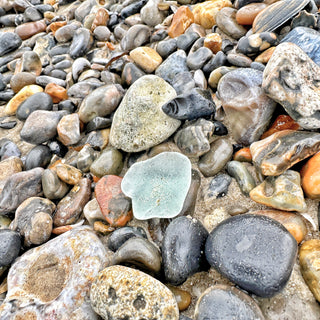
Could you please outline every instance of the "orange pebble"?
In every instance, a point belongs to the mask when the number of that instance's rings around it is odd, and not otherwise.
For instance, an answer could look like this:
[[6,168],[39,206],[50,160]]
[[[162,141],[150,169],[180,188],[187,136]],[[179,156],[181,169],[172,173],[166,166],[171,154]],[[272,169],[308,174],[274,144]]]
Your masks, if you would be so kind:
[[185,6],[181,6],[176,12],[173,17],[173,19],[171,24],[168,30],[168,35],[172,38],[178,37],[179,35],[183,34],[190,25],[194,22],[194,18],[193,14],[189,8]]
[[206,47],[208,48],[215,54],[221,50],[222,43],[222,39],[220,35],[217,33],[211,33],[207,35],[204,40],[204,47]]
[[266,64],[270,59],[272,55],[276,48],[277,47],[271,47],[269,48],[256,57],[255,62],[258,62]]
[[309,159],[305,165],[303,167],[300,173],[301,175],[302,187],[307,197],[311,199],[320,199],[320,152],[319,152]]
[[60,101],[68,99],[67,90],[64,88],[58,85],[53,83],[49,83],[45,88],[45,92],[50,95],[53,101],[53,103],[59,103]]
[[286,130],[299,130],[300,128],[299,124],[294,121],[290,116],[286,115],[279,115],[276,119],[272,125],[261,137],[261,139],[264,139],[276,132]]
[[56,32],[56,31],[63,26],[65,26],[67,23],[67,21],[57,21],[50,24],[50,29],[52,32],[54,36]]
[[233,159],[234,160],[242,162],[251,162],[252,160],[252,156],[249,147],[246,147],[239,150],[234,154]]
[[93,32],[96,27],[99,26],[106,26],[109,19],[109,15],[107,10],[104,8],[100,8],[97,12],[95,17],[91,26],[91,31]]
[[258,14],[260,12],[265,8],[268,6],[264,3],[251,3],[239,9],[236,15],[236,20],[239,24],[244,25],[252,25],[253,22],[255,18]]

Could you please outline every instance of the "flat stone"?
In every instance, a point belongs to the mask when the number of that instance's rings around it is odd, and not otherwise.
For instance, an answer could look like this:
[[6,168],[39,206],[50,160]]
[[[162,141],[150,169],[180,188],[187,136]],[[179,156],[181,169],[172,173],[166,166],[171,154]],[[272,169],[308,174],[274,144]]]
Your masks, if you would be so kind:
[[320,135],[316,132],[298,131],[288,130],[284,130],[275,133],[264,139],[251,144],[250,149],[254,165],[260,170],[263,175],[268,175],[275,176],[279,175],[291,167],[298,162],[301,161],[317,152],[320,146]]
[[261,297],[272,297],[281,291],[285,286],[291,274],[296,257],[297,249],[297,243],[290,233],[278,222],[270,218],[256,215],[245,214],[232,217],[219,224],[210,234],[206,243],[206,257],[208,261],[216,270],[243,289]]
[[45,31],[45,30],[47,26],[44,20],[40,20],[38,21],[25,23],[16,27],[15,31],[19,37],[23,40],[27,39],[38,33]]
[[145,150],[164,141],[180,126],[180,121],[169,117],[163,112],[161,108],[163,104],[176,96],[175,90],[161,78],[153,75],[147,75],[139,79],[129,88],[122,101],[115,113],[113,119],[110,136],[110,141],[112,145],[127,152],[136,152]]
[[319,86],[318,84],[319,80],[320,67],[308,57],[308,55],[299,47],[295,44],[286,42],[278,45],[275,50],[264,71],[262,87],[268,96],[275,101],[283,106],[287,112],[299,125],[305,129],[316,129],[320,128],[320,122],[318,114],[320,109],[320,102],[318,90]]
[[3,267],[10,266],[13,261],[18,257],[21,247],[21,241],[19,233],[15,231],[8,229],[0,229],[0,262],[0,267]]
[[[10,269],[8,276],[8,292],[5,300],[0,308],[0,313],[3,318],[19,318],[39,320],[46,318],[54,312],[54,316],[60,319],[73,317],[84,320],[97,320],[98,316],[92,309],[89,299],[89,293],[92,281],[97,275],[99,271],[105,267],[108,262],[108,258],[104,247],[99,239],[89,227],[78,227],[57,237],[43,245],[27,251]],[[39,303],[34,303],[35,299]]]
[[142,220],[148,219],[156,217],[163,218],[171,218],[177,216],[180,212],[182,208],[191,183],[191,164],[188,158],[176,152],[163,152],[153,158],[133,164],[126,173],[122,181],[121,188],[124,194],[132,198],[133,212],[135,218]]
[[304,212],[307,208],[301,186],[300,178],[300,174],[297,172],[292,170],[288,170],[277,177],[269,176],[258,186],[250,191],[250,198],[255,201],[262,204],[281,210],[294,211]]
[[111,266],[101,271],[93,283],[91,288],[90,297],[93,309],[105,320],[109,319],[110,317],[122,319],[127,317],[129,319],[144,319],[167,320],[178,320],[179,316],[178,306],[171,291],[160,282],[152,277],[138,270],[121,266]]
[[22,44],[22,40],[21,39],[16,33],[10,32],[1,32],[0,39],[0,57],[16,49]]
[[247,294],[237,288],[226,285],[214,285],[216,286],[209,287],[200,297],[197,302],[195,309],[195,320],[223,320],[227,319],[250,320],[263,320],[265,319],[257,303]]

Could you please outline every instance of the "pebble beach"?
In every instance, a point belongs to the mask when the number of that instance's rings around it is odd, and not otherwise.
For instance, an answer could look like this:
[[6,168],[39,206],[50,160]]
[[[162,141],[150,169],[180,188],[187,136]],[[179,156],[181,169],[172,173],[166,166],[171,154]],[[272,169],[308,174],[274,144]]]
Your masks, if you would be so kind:
[[320,235],[319,230],[320,168],[320,0],[311,0],[0,0],[0,320],[320,320]]

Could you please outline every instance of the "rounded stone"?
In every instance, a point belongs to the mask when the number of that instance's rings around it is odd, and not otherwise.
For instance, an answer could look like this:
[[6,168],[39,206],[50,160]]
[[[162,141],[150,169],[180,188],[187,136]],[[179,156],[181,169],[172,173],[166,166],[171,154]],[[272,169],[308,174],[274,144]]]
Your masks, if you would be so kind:
[[197,302],[195,309],[195,320],[224,320],[228,319],[247,320],[263,320],[265,319],[258,305],[251,297],[235,287],[224,285],[216,285],[207,289],[200,297]]
[[56,172],[59,178],[64,182],[68,184],[75,185],[79,182],[82,177],[82,172],[78,169],[73,166],[64,163],[60,163],[55,166]]
[[319,186],[320,178],[319,162],[320,160],[320,153],[317,153],[307,161],[307,162],[303,167],[300,173],[301,175],[302,188],[307,197],[311,199],[320,199],[320,184]]
[[36,77],[34,74],[27,72],[20,72],[13,75],[10,80],[10,86],[12,90],[16,93],[18,93],[23,87],[37,83],[36,82]]
[[52,155],[50,150],[47,146],[41,145],[40,145],[31,149],[29,153],[27,154],[25,162],[25,170],[29,170],[37,167],[41,167],[45,168],[50,162],[51,158]]
[[0,229],[0,267],[4,267],[8,266],[18,257],[21,247],[21,241],[19,233],[15,231],[7,229]]
[[244,25],[252,25],[255,18],[261,11],[267,7],[268,6],[264,3],[252,3],[247,5],[240,8],[236,14],[236,20],[239,24]]
[[181,6],[175,13],[173,17],[172,22],[168,30],[168,34],[171,38],[175,38],[184,33],[189,26],[194,22],[194,18],[193,14],[190,9],[186,6]]
[[111,35],[111,33],[108,27],[104,26],[98,26],[94,29],[93,33],[95,37],[98,41],[108,41]]
[[23,40],[27,39],[38,33],[45,31],[47,26],[44,20],[40,20],[38,21],[25,23],[16,27],[15,31],[19,37]]
[[128,29],[121,41],[121,46],[124,51],[129,51],[142,45],[146,43],[149,39],[151,35],[151,32],[149,27],[145,25],[139,24],[137,24]]
[[67,90],[63,87],[57,84],[53,83],[50,83],[46,85],[45,90],[46,93],[51,96],[53,103],[58,103],[61,101],[68,99],[68,97]]
[[47,169],[43,172],[42,177],[42,184],[43,192],[46,198],[53,200],[57,199],[61,199],[68,191],[69,190],[68,186],[64,182],[60,180],[56,172],[50,169]]
[[72,114],[66,115],[62,117],[57,126],[57,130],[59,138],[60,141],[66,146],[72,145],[77,143],[80,139],[80,123],[79,116],[76,112]]
[[161,64],[162,60],[161,56],[153,49],[148,47],[139,47],[137,48],[136,48],[130,52],[130,56],[136,64],[140,67],[147,73],[151,73]]
[[211,266],[213,267],[224,276],[242,288],[261,297],[271,297],[280,292],[285,286],[291,274],[296,257],[297,249],[297,242],[287,230],[281,224],[274,220],[267,217],[247,214],[232,217],[223,221],[211,232],[207,240],[205,249],[206,257]]
[[0,37],[0,57],[16,49],[21,45],[22,41],[20,37],[16,33],[10,32],[1,32]]
[[106,320],[111,317],[117,319],[144,319],[167,320],[178,320],[179,316],[178,306],[171,291],[160,282],[152,277],[138,270],[121,266],[111,266],[101,271],[92,284],[90,295],[91,304],[93,308],[102,318]]

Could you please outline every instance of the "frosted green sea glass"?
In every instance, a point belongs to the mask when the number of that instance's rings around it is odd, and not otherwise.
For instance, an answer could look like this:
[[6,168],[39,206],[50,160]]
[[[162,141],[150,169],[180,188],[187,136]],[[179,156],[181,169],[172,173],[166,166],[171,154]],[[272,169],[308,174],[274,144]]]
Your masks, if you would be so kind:
[[125,175],[122,181],[121,187],[124,194],[132,198],[133,212],[136,219],[143,220],[154,218],[172,218],[178,215],[182,208],[191,183],[191,162],[187,157],[179,153],[173,152],[164,152],[150,159],[133,164]]

